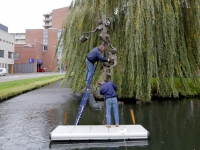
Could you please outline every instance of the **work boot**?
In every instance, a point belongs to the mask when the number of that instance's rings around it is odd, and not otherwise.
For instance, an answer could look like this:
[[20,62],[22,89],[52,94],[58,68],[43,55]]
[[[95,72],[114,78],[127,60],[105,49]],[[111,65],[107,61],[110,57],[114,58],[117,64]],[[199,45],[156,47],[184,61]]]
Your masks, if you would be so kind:
[[107,128],[111,128],[111,126],[110,125],[106,125]]

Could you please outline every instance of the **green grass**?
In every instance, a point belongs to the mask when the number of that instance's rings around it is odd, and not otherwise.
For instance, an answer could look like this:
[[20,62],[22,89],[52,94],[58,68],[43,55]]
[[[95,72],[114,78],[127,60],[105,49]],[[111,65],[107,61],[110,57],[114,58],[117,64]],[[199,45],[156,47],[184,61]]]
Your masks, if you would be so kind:
[[11,97],[16,96],[25,92],[42,87],[49,84],[63,79],[64,77],[64,75],[54,75],[52,76],[43,77],[37,78],[25,79],[12,81],[0,83],[0,101],[3,100],[7,99]]

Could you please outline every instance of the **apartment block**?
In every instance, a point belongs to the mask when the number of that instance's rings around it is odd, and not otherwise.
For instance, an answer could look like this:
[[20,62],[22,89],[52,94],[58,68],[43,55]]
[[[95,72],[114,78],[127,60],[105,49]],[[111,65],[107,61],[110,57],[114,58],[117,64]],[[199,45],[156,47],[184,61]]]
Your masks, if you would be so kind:
[[44,16],[44,21],[43,19],[44,22],[44,26],[43,24],[44,29],[47,29],[52,27],[52,12],[42,15]]
[[25,44],[25,33],[12,33],[10,34],[14,35],[15,39],[15,44]]
[[61,29],[63,24],[64,21],[65,23],[65,20],[67,17],[69,13],[68,8],[69,7],[63,7],[65,8],[61,8],[52,10],[52,12],[45,14],[43,14],[44,18],[44,26],[43,24],[44,29],[52,28],[56,28]]

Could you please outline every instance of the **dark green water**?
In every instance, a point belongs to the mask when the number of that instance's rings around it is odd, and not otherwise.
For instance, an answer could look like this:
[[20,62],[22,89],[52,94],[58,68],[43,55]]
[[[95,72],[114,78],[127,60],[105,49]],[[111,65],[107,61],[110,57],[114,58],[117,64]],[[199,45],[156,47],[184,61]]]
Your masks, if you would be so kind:
[[[124,102],[119,102],[119,108],[120,124],[132,124],[132,121],[130,113],[130,109],[134,109],[136,124],[140,124],[150,132],[150,140],[110,142],[108,141],[94,142],[84,141],[86,142],[50,143],[49,134],[58,125],[63,125],[65,114],[67,114],[67,125],[73,125],[75,119],[78,111],[78,107],[82,96],[77,94],[76,95],[72,94],[70,89],[66,88],[59,88],[60,81],[37,90],[32,91],[6,101],[0,103],[0,150],[37,150],[41,149],[66,150],[74,149],[89,150],[200,150],[200,99],[174,100],[154,101],[150,104],[144,104],[140,105],[133,103]],[[104,103],[100,101],[98,103],[91,98],[88,102],[81,119],[79,123],[81,125],[100,125],[104,124]]]
[[[154,101],[150,104],[145,104],[139,105],[132,103],[123,103],[125,104],[120,103],[119,106],[120,124],[132,124],[131,116],[130,113],[130,109],[133,109],[135,114],[136,124],[140,124],[147,129],[150,133],[150,138],[148,141],[138,142],[133,141],[133,145],[137,146],[129,146],[125,147],[125,143],[120,143],[117,147],[119,148],[109,148],[114,150],[117,149],[121,150],[126,148],[132,150],[130,149],[138,150],[142,149],[149,150],[195,150],[200,149],[200,141],[199,143],[200,135],[200,101],[196,99],[188,99],[186,100],[176,100]],[[82,118],[80,124],[84,125],[91,124],[103,124],[103,110],[100,106],[99,109],[95,107],[91,104],[86,107]],[[101,102],[97,102],[96,105],[100,104],[104,104]],[[100,148],[97,150],[106,149],[110,149],[108,148]],[[73,123],[74,119],[68,121]],[[98,148],[88,148],[92,150]],[[131,145],[130,141],[127,145]]]

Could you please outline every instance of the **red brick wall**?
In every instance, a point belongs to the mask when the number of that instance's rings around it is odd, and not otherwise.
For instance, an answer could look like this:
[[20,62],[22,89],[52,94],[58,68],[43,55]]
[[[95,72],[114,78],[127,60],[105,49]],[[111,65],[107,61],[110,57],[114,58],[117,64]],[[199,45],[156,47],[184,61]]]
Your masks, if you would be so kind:
[[52,11],[52,28],[55,28],[62,29],[63,21],[65,21],[69,13],[68,7],[66,7],[62,8],[56,9]]
[[26,33],[25,37],[26,35],[25,43],[32,43],[37,42],[41,44],[43,44],[43,29],[26,29]]

